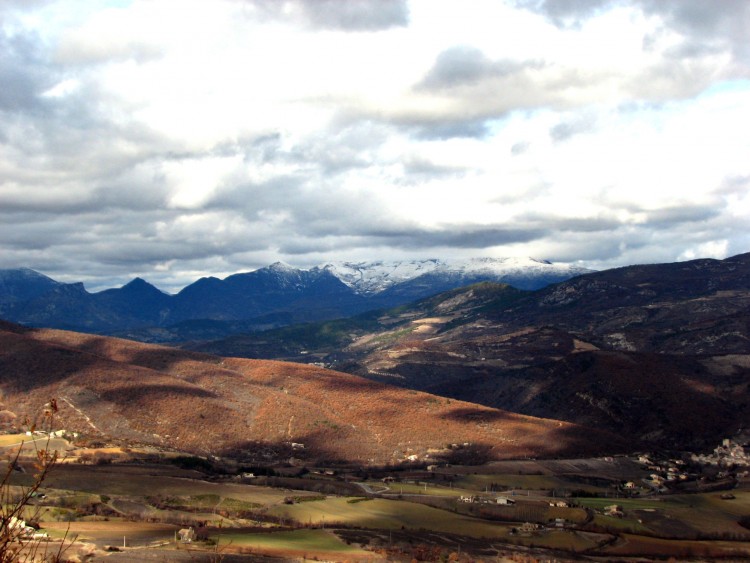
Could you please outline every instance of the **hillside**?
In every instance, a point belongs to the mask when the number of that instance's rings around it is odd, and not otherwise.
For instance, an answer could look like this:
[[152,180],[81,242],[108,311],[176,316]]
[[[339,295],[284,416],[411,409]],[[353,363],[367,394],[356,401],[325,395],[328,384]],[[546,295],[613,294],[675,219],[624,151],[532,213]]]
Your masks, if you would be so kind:
[[192,343],[190,347],[223,354],[314,361],[375,380],[535,416],[543,416],[601,428],[657,446],[700,448],[750,426],[750,253],[722,260],[698,260],[680,263],[630,267],[589,274],[530,293],[495,284],[482,284],[452,291],[403,307],[332,323],[293,327],[207,343]]
[[[13,412],[17,424],[26,414],[37,412],[51,397],[58,398],[60,425],[96,438],[157,445],[184,451],[233,457],[247,461],[278,461],[291,457],[351,461],[365,464],[395,462],[416,454],[422,461],[466,455],[478,461],[513,457],[566,455],[620,451],[630,446],[627,441],[606,433],[558,421],[532,417],[398,388],[318,367],[280,362],[222,358],[111,338],[54,330],[29,329],[5,323],[0,326],[0,381],[3,409]],[[450,443],[470,445],[451,451],[444,448]]]

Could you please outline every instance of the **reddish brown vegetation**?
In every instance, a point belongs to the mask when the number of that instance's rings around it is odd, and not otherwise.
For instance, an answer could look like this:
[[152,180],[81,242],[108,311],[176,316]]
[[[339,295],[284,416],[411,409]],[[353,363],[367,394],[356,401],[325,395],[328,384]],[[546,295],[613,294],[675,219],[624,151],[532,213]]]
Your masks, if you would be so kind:
[[[481,445],[490,459],[526,456],[549,456],[617,449],[623,446],[616,438],[567,423],[524,416],[482,406],[383,385],[359,377],[310,366],[272,361],[221,358],[110,338],[53,330],[25,330],[4,326],[0,328],[0,382],[6,401],[17,413],[32,412],[50,396],[59,397],[60,423],[67,429],[201,453],[237,454],[262,444],[285,447],[296,456],[322,457],[368,463],[383,463],[415,454],[422,460],[428,449],[440,449],[451,443]],[[292,451],[291,442],[305,445]]]

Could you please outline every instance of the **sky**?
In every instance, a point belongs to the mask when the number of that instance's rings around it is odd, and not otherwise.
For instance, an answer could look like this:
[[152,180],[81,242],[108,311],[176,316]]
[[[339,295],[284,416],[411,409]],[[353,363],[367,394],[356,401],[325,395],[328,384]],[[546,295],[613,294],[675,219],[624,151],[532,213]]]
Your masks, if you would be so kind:
[[279,262],[305,268],[333,261],[526,256],[600,269],[633,264],[725,257],[750,251],[750,2],[741,0],[189,0],[1,0],[0,5],[0,268],[30,267],[61,281],[83,281],[89,290],[118,287],[138,275],[166,291],[175,291],[204,275],[222,277]]

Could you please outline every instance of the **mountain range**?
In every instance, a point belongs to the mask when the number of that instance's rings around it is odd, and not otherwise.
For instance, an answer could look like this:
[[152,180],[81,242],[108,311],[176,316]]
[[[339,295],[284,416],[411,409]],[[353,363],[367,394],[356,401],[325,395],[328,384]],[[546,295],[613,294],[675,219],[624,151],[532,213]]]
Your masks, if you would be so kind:
[[400,305],[447,290],[482,281],[498,281],[526,289],[538,288],[590,271],[583,268],[531,259],[496,259],[487,258],[462,261],[431,260],[358,263],[332,263],[306,270],[279,263],[250,272],[235,274],[223,279],[205,276],[173,295],[166,294],[139,277],[120,288],[90,294],[81,283],[61,283],[30,269],[0,270],[0,318],[30,326],[57,328],[123,336],[144,341],[168,342],[212,338],[267,328],[350,316],[364,311]]
[[[316,364],[307,368],[276,364],[272,371],[289,369],[311,384],[364,389],[372,401],[381,401],[373,390],[401,387],[404,412],[414,412],[410,393],[428,393],[432,401],[460,401],[465,415],[480,426],[515,415],[557,421],[566,428],[601,430],[596,448],[626,444],[631,448],[701,449],[714,446],[720,439],[746,433],[750,427],[750,253],[721,260],[705,259],[674,263],[631,266],[581,275],[531,291],[487,280],[404,303],[404,287],[424,291],[437,286],[422,282],[442,269],[434,265],[365,268],[356,265],[298,270],[280,264],[223,279],[203,278],[172,297],[137,279],[122,288],[88,295],[81,284],[61,284],[32,271],[13,271],[20,283],[4,272],[2,311],[25,315],[26,322],[39,325],[66,315],[118,328],[112,319],[152,323],[151,328],[126,331],[130,334],[178,341],[182,350],[142,348],[131,342],[126,363],[143,367],[139,358],[151,357],[170,374],[153,389],[188,410],[174,377],[189,379],[195,357],[204,365],[235,365],[226,356]],[[5,370],[28,377],[41,371],[64,369],[57,377],[77,376],[93,362],[92,356],[110,358],[108,349],[125,348],[124,340],[18,328],[6,331],[32,340],[49,339],[72,350],[56,353],[55,360],[35,365],[42,352],[31,347],[24,359],[19,359],[17,335],[5,337]],[[241,410],[250,406],[225,400],[223,393],[212,386],[196,393]],[[126,392],[126,396],[151,412],[160,412],[157,399]],[[102,386],[95,378],[77,386],[85,405],[87,386]],[[262,385],[288,390],[282,378],[274,376]],[[469,280],[473,275],[466,270],[439,278]],[[383,404],[372,406],[394,416],[401,411]],[[392,298],[399,306],[367,310]],[[266,311],[266,317],[242,318],[249,311]],[[342,317],[311,323],[317,314]],[[118,371],[100,366],[92,372],[101,375]],[[363,312],[347,317],[344,313],[362,306]],[[80,359],[68,365],[64,357],[71,354]],[[261,319],[274,329],[259,331]],[[127,387],[143,378],[129,375]],[[539,448],[549,454],[549,445],[540,442]],[[107,413],[126,407],[109,405]],[[291,324],[301,316],[307,323]],[[220,385],[233,386],[229,378]]]
[[225,355],[312,362],[377,381],[532,416],[542,416],[606,430],[633,439],[647,447],[701,448],[750,428],[750,253],[721,260],[707,259],[676,263],[633,266],[592,273],[531,292],[496,283],[483,283],[453,290],[400,307],[327,322],[286,327],[211,341],[185,344],[191,349]]

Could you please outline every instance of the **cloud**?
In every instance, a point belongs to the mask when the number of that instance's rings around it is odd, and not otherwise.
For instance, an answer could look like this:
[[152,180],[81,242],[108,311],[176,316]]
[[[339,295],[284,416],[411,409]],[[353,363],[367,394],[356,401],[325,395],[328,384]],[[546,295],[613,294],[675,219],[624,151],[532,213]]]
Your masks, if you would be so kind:
[[542,13],[557,25],[562,26],[578,25],[581,21],[605,10],[616,2],[613,0],[516,0],[515,4],[520,7]]
[[314,1],[296,0],[281,2],[274,0],[251,0],[250,2],[262,16],[277,19],[290,19],[299,18],[312,28],[352,32],[357,31],[372,32],[407,26],[409,19],[409,11],[407,2],[400,0],[348,0],[344,2],[337,0],[318,0]]
[[553,140],[559,142],[567,140],[575,135],[592,131],[595,126],[595,118],[589,114],[577,114],[569,118],[561,121],[550,129],[550,135]]
[[284,260],[303,267],[338,259],[530,255],[599,267],[683,258],[695,252],[738,253],[750,246],[747,158],[750,142],[741,124],[750,121],[747,50],[748,3],[660,2],[656,0],[477,2],[469,9],[457,3],[428,0],[336,2],[306,1],[184,0],[178,10],[164,2],[67,3],[51,1],[0,3],[0,267],[28,266],[68,281],[81,279],[98,288],[138,275],[174,290],[203,275],[224,275]]
[[39,111],[42,105],[38,99],[38,95],[50,87],[55,82],[55,73],[44,60],[43,55],[37,45],[39,38],[31,34],[16,34],[10,35],[0,28],[0,83],[4,84],[0,91],[0,110],[13,112],[24,111]]

